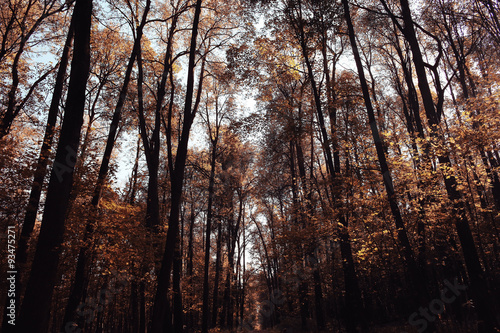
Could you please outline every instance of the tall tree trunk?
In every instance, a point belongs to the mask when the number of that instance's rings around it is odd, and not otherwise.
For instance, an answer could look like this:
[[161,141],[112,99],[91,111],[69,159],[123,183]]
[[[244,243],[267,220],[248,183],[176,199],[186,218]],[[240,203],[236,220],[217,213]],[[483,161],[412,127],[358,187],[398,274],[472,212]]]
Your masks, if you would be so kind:
[[162,260],[157,289],[152,310],[151,327],[151,332],[156,333],[163,333],[164,317],[166,316],[168,299],[168,291],[173,257],[179,226],[179,213],[182,193],[190,130],[196,113],[197,106],[201,93],[204,71],[204,60],[203,58],[198,89],[195,106],[192,106],[194,86],[194,75],[195,59],[197,48],[198,25],[201,11],[202,0],[197,0],[195,7],[189,56],[186,95],[184,111],[184,121],[182,127],[181,137],[178,145],[173,172],[171,172],[171,204],[168,229],[165,250]]
[[[224,308],[223,312],[226,317],[226,321],[222,320],[220,321],[223,326],[225,321],[226,328],[233,329],[234,313],[234,297],[232,293],[233,280],[235,280],[234,265],[234,257],[238,239],[238,235],[242,221],[244,212],[244,202],[243,189],[239,188],[238,193],[239,201],[238,214],[235,226],[229,225],[227,244],[228,252],[228,269],[226,275],[226,285],[224,295]],[[239,259],[238,257],[237,269],[238,269]]]
[[[208,192],[208,196],[207,219],[205,233],[205,244],[204,265],[204,269],[202,314],[202,333],[208,332],[209,325],[209,265],[210,267],[211,230],[213,211],[214,183],[215,185],[215,168],[217,149],[217,137],[212,142],[209,183]],[[214,299],[217,297],[214,294]]]
[[[20,304],[20,295],[24,292],[28,269],[27,268],[28,244],[34,228],[42,191],[43,183],[47,173],[47,168],[49,161],[50,151],[52,147],[59,110],[59,103],[62,96],[67,69],[69,60],[69,56],[74,36],[72,23],[71,23],[60,60],[58,72],[55,80],[53,93],[49,109],[46,127],[42,145],[37,162],[29,199],[16,253],[16,263],[20,276],[16,284],[16,313]],[[8,332],[12,327],[8,325],[4,324],[2,328],[2,333]],[[7,305],[6,303],[4,314],[3,323],[7,323]]]
[[[462,194],[457,188],[457,182],[454,174],[446,176],[444,181],[448,196],[453,203],[452,213],[455,218],[455,225],[462,249],[471,285],[470,287],[472,296],[475,302],[479,321],[479,332],[492,332],[495,328],[500,328],[500,324],[494,314],[495,304],[489,295],[487,285],[469,224],[464,199]],[[445,144],[444,138],[440,132],[439,124],[441,118],[442,110],[434,106],[432,95],[427,78],[423,57],[418,42],[408,1],[406,0],[400,0],[404,25],[403,33],[409,44],[412,51],[419,87],[431,132],[431,136],[441,144]],[[441,154],[437,156],[439,163],[448,170],[451,166],[451,162],[449,156]]]
[[[339,166],[335,168],[334,162],[329,142],[330,142],[326,129],[320,94],[315,80],[312,65],[309,58],[308,50],[304,28],[304,22],[299,15],[297,25],[302,53],[310,80],[311,84],[317,116],[320,126],[320,130],[327,168],[330,177],[331,185],[330,183],[333,206],[337,208],[338,202],[335,191],[335,186],[338,182],[336,175]],[[350,281],[345,280],[346,290],[346,301],[351,309],[347,311],[346,322],[349,332],[355,332],[355,321],[360,321],[364,324],[364,312],[362,305],[361,293],[356,291],[358,283],[356,273],[352,274],[345,274],[343,278],[350,279]],[[347,222],[343,214],[338,214],[339,221],[341,226],[341,232],[347,232]],[[342,251],[343,259],[347,261],[352,260],[352,253]],[[340,239],[344,241],[350,241],[348,236]],[[344,249],[349,249],[350,245],[344,244]],[[351,315],[356,312],[357,320]],[[301,12],[300,6],[298,11]],[[351,266],[354,270],[354,265]]]
[[127,200],[130,205],[134,205],[135,204],[135,200],[137,189],[138,169],[139,165],[140,151],[140,144],[141,140],[142,139],[138,138],[137,145],[136,157],[135,158],[134,165],[132,173],[129,184],[129,188],[127,194]]
[[84,167],[86,158],[87,149],[89,145],[90,137],[94,125],[95,117],[95,109],[100,95],[106,83],[107,79],[101,79],[95,93],[94,100],[88,112],[88,119],[84,135],[80,147],[77,159],[78,161],[75,166],[73,190],[71,191],[68,206],[65,213],[69,216],[69,215],[73,210],[73,206],[80,192],[82,184],[82,180],[81,176],[85,173]]
[[[187,262],[187,282],[190,287],[189,290],[191,291],[187,294],[191,301],[194,295],[193,290],[194,289],[193,282],[193,259],[194,255],[193,242],[194,234],[195,212],[195,202],[192,193],[191,194],[190,213],[189,226]],[[193,324],[194,319],[192,307],[192,302],[186,305],[188,309],[187,318],[187,327],[189,332],[191,332],[193,328],[194,322]]]
[[[299,223],[299,216],[304,215],[300,213],[301,208],[299,206],[298,197],[297,178],[298,180],[295,164],[296,157],[295,150],[299,150],[300,143],[296,143],[293,139],[290,142],[290,173],[291,179],[292,201],[292,217],[295,228],[299,229],[304,228],[304,219],[301,218]],[[301,322],[301,328],[305,331],[307,328],[307,322],[308,312],[306,307],[307,305],[307,284],[303,281],[299,281],[299,288],[298,299],[299,303]],[[296,253],[301,253],[301,259],[304,260],[304,253],[302,253],[302,248],[296,243],[295,250]],[[299,168],[302,164],[299,156],[298,160]],[[297,258],[296,264],[300,263],[299,258]],[[299,117],[299,122],[301,121]],[[299,111],[300,113],[300,106]]]
[[[306,264],[310,265],[313,272],[314,292],[314,296],[316,315],[316,322],[319,330],[323,330],[325,326],[323,303],[322,289],[319,268],[316,252],[318,244],[316,236],[312,236],[312,240],[310,240],[310,245],[306,246],[305,251]],[[299,175],[302,183],[302,187],[306,197],[306,207],[301,208],[306,210],[310,216],[314,216],[315,214],[312,202],[312,189],[306,178],[305,162],[301,145],[300,139],[297,139],[295,143],[295,147],[297,151],[297,162],[299,171]],[[300,213],[303,226],[308,225],[308,217],[307,213]],[[346,290],[346,295],[356,295]],[[349,300],[354,300],[355,298],[349,297]],[[336,168],[334,168],[334,172],[336,172]],[[354,274],[354,279],[357,281]]]
[[85,101],[86,86],[90,65],[90,40],[92,5],[92,0],[77,0],[73,16],[75,46],[73,55],[71,71],[65,113],[54,164],[51,174],[40,234],[23,304],[19,318],[19,330],[23,332],[47,332],[51,311],[51,301],[57,277],[57,270],[63,237],[66,211],[69,196],[72,188],[74,167],[79,144]]
[[244,312],[245,306],[245,302],[246,280],[245,282],[246,274],[246,255],[245,257],[246,249],[246,240],[245,231],[244,233],[245,228],[244,219],[242,221],[243,239],[242,244],[242,265],[243,269],[242,274],[241,293],[240,314],[240,321],[239,319],[240,324],[243,324]]
[[[144,276],[142,276],[139,285],[140,308],[140,310],[139,333],[145,333],[146,331],[147,322],[146,315],[146,287],[145,289],[146,284],[144,280]],[[145,271],[141,268],[141,272]]]
[[231,287],[232,271],[234,267],[231,261],[232,257],[231,259],[228,255],[228,267],[226,273],[224,285],[223,301],[223,305],[222,309],[221,314],[220,326],[227,328],[229,328],[232,323],[231,316],[232,318],[232,313],[230,314],[231,310],[232,311],[230,303],[231,295]]
[[334,104],[336,100],[334,87],[336,82],[335,81],[335,72],[337,57],[340,55],[335,55],[333,67],[332,71],[332,75],[330,75],[330,71],[328,67],[327,46],[327,35],[322,36],[322,44],[323,66],[323,70],[325,74],[325,81],[327,101],[327,109],[330,122],[331,135],[332,141],[333,155],[334,169],[338,175],[340,172],[340,157],[338,144],[337,131],[337,109]]
[[16,261],[18,265],[25,264],[27,259],[27,244],[31,236],[35,223],[42,189],[43,181],[47,173],[47,167],[49,160],[50,151],[52,147],[53,139],[57,120],[57,116],[59,112],[59,104],[62,96],[67,68],[69,60],[69,54],[72,46],[73,38],[73,26],[71,23],[63,50],[55,83],[47,120],[44,137],[35,172],[29,200],[17,251],[17,256]]
[[103,158],[100,167],[98,176],[91,201],[91,210],[89,218],[86,225],[83,241],[83,246],[80,248],[75,276],[66,308],[65,313],[62,330],[64,330],[67,323],[74,322],[77,318],[77,310],[78,306],[83,299],[88,283],[86,269],[87,271],[89,251],[92,249],[92,240],[97,221],[98,207],[109,169],[109,165],[113,149],[115,144],[122,111],[128,91],[128,86],[130,81],[133,68],[138,53],[143,31],[146,21],[150,6],[150,0],[147,0],[142,18],[141,23],[137,29],[137,34],[126,70],[124,79],[113,115],[108,135]]
[[[179,14],[179,12],[172,17],[172,22],[170,27],[164,59],[164,65],[161,79],[158,85],[155,109],[155,117],[153,131],[150,139],[147,132],[143,104],[139,108],[139,116],[140,132],[143,143],[149,175],[148,183],[147,198],[146,217],[145,222],[147,227],[154,229],[158,228],[160,223],[159,208],[158,173],[159,168],[160,140],[161,112],[166,92],[166,86],[169,75],[173,69],[171,61],[172,61],[173,38],[176,30]],[[140,74],[142,83],[142,65],[141,66]],[[174,102],[172,98],[169,102],[172,106]],[[140,90],[142,96],[142,84]]]
[[[417,91],[414,85],[411,69],[411,62],[404,57],[399,41],[399,36],[395,33],[395,40],[393,43],[399,58],[402,65],[403,75],[407,90],[407,96],[404,95],[402,84],[397,76],[397,89],[403,102],[403,111],[406,121],[406,125],[412,144],[413,153],[415,157],[414,161],[415,169],[420,172],[432,169],[432,164],[429,155],[429,145],[425,143],[425,136],[420,115],[420,108],[418,100]],[[417,227],[418,239],[418,264],[421,269],[425,271],[426,261],[425,252],[426,244],[425,233],[426,217],[425,210],[428,204],[433,199],[428,194],[418,199]],[[421,179],[417,184],[417,188],[424,193],[431,184],[425,184]],[[416,139],[418,138],[424,143],[424,151],[423,156],[420,155]],[[405,103],[405,96],[409,102]]]
[[[215,268],[215,272],[212,302],[212,319],[210,324],[209,322],[209,327],[212,328],[217,327],[217,322],[219,311],[219,281],[221,278],[221,273],[222,251],[222,221],[218,220],[217,222],[218,228],[217,232],[216,257]],[[223,323],[222,318],[219,325],[220,327]]]
[[[178,239],[175,250],[174,254],[173,271],[172,277],[173,281],[173,314],[174,318],[173,323],[174,323],[173,328],[175,333],[180,333],[184,332],[183,325],[183,312],[182,295],[181,284],[182,262],[182,252],[181,243],[179,239]],[[183,216],[181,216],[181,229],[183,225]],[[178,238],[182,238],[179,233]]]
[[394,218],[397,229],[397,233],[398,239],[403,248],[403,253],[409,273],[412,284],[416,287],[416,292],[418,296],[420,305],[428,305],[426,284],[424,278],[418,268],[414,254],[409,241],[405,225],[402,218],[396,199],[396,193],[394,188],[391,174],[388,166],[382,141],[378,129],[368,87],[356,42],[355,34],[349,10],[348,0],[342,0],[344,9],[344,13],[348,29],[351,46],[355,60],[359,78],[368,115],[368,119],[376,149],[381,172],[392,214]]

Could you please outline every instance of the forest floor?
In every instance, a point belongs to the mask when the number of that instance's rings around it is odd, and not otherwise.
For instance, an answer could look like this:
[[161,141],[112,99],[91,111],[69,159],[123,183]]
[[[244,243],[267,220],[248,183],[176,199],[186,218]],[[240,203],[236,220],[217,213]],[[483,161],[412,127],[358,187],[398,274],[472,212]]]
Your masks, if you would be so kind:
[[[258,333],[309,333],[313,332],[318,333],[328,333],[332,332],[337,333],[342,333],[346,332],[343,328],[333,327],[329,329],[320,331],[314,330],[302,330],[299,328],[289,326],[285,328],[279,326],[275,328],[248,330],[238,330],[234,331],[215,329],[213,333],[253,332]],[[389,324],[382,325],[370,326],[367,332],[370,333],[417,333],[418,331],[416,327],[399,323],[387,323]],[[436,326],[436,333],[474,333],[478,331],[475,323],[469,322],[469,324],[461,325],[455,322],[444,322],[444,321]]]

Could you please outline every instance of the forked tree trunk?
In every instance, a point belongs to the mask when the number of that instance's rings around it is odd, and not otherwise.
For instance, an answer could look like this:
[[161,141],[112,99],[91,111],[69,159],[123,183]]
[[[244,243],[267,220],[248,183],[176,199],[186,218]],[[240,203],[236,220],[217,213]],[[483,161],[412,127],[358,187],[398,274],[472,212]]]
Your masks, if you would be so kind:
[[[170,25],[164,60],[164,65],[161,79],[158,85],[153,130],[150,138],[148,135],[142,99],[142,84],[143,80],[142,59],[139,73],[141,85],[138,86],[140,95],[139,117],[140,133],[143,143],[146,160],[149,174],[147,192],[147,200],[145,224],[149,228],[155,230],[159,227],[160,219],[158,177],[160,148],[161,144],[160,139],[161,117],[161,112],[166,92],[167,79],[172,71],[172,57],[174,38],[175,33],[179,16],[177,12],[172,18],[171,27]],[[172,98],[169,103],[172,105],[174,102]]]
[[184,119],[182,127],[181,137],[178,146],[174,165],[174,169],[171,175],[171,204],[168,229],[165,250],[158,279],[158,284],[153,306],[151,320],[151,332],[156,333],[163,333],[164,318],[167,314],[168,296],[168,291],[170,283],[170,277],[175,246],[176,241],[179,228],[179,219],[180,207],[187,154],[190,130],[194,119],[201,92],[204,72],[204,62],[203,60],[195,106],[192,106],[194,86],[194,75],[195,59],[197,47],[198,26],[201,10],[202,0],[197,0],[195,7],[189,56],[187,82],[186,95],[184,111]]

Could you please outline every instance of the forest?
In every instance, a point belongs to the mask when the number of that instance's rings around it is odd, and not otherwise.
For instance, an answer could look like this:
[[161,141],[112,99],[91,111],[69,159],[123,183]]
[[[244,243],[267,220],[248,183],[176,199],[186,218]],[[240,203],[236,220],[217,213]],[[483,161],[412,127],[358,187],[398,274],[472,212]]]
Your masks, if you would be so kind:
[[0,295],[1,333],[132,333],[249,332],[500,333],[500,2],[493,0],[0,0]]

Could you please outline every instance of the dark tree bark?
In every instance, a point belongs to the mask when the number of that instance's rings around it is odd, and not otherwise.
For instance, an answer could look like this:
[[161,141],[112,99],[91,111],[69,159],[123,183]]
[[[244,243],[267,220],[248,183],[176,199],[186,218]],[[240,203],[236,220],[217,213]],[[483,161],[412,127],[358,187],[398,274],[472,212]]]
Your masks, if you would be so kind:
[[[59,104],[62,96],[66,73],[69,60],[69,55],[73,40],[73,28],[71,23],[61,57],[55,83],[47,120],[44,137],[36,167],[32,186],[21,233],[16,254],[16,263],[21,276],[17,282],[16,304],[19,306],[19,297],[25,288],[24,284],[27,277],[27,267],[28,243],[31,237],[35,224],[43,185],[43,181],[46,176],[53,139],[59,111]],[[7,332],[9,327],[8,325],[3,325],[2,332]],[[4,315],[3,323],[7,322],[6,318],[7,312],[5,310]]]
[[[160,145],[161,113],[163,108],[163,102],[165,97],[167,81],[172,70],[172,51],[177,24],[180,12],[172,16],[172,21],[170,26],[164,60],[164,66],[161,79],[158,85],[155,109],[154,127],[150,138],[147,131],[144,110],[141,103],[139,110],[139,116],[140,132],[143,143],[149,175],[147,197],[146,218],[145,222],[147,227],[154,229],[158,228],[160,224],[159,205],[158,173],[159,167]],[[174,102],[172,98],[169,103],[171,108]],[[142,83],[140,88],[142,96]],[[171,90],[175,89],[172,85]],[[142,82],[142,75],[140,73]]]
[[[194,295],[193,292],[193,273],[194,241],[194,227],[196,218],[195,209],[195,204],[196,200],[193,194],[193,189],[191,189],[189,197],[190,201],[189,226],[188,240],[187,253],[186,275],[187,285],[191,286],[187,295],[191,300]],[[187,314],[187,318],[186,322],[188,331],[192,331],[194,324],[194,316],[192,308],[191,309],[192,303],[191,301],[187,306],[188,309]],[[189,179],[193,178],[191,172]]]
[[[173,278],[173,329],[175,333],[180,333],[184,332],[183,323],[183,312],[182,295],[181,284],[182,262],[182,244],[181,240],[183,235],[179,234],[174,254],[173,269],[172,280]],[[183,213],[181,219],[181,230],[182,230],[184,219]]]
[[238,210],[238,214],[235,225],[232,224],[232,219],[229,221],[227,242],[228,256],[228,268],[226,274],[225,288],[223,298],[223,308],[221,322],[222,325],[230,329],[233,329],[234,311],[233,282],[235,280],[234,271],[234,258],[240,227],[244,212],[244,201],[243,188],[237,189],[239,201]]
[[[399,77],[395,73],[396,89],[402,100],[403,104],[403,111],[406,121],[406,126],[411,140],[413,153],[415,157],[414,162],[415,169],[421,171],[432,170],[432,164],[429,155],[429,146],[424,143],[424,152],[422,157],[417,146],[417,137],[425,143],[425,136],[420,115],[420,108],[418,100],[417,91],[414,85],[412,73],[411,62],[408,58],[404,56],[399,40],[399,36],[395,32],[394,37],[393,45],[398,55],[403,72],[404,81],[406,84],[406,93],[404,92],[403,83],[399,81]],[[421,270],[425,271],[426,255],[425,257],[426,247],[426,239],[425,235],[426,227],[426,206],[432,199],[430,195],[427,195],[418,199],[417,227],[418,239],[418,264]],[[420,179],[417,186],[424,194],[427,188],[433,184],[426,184]],[[394,29],[396,30],[395,18],[393,18]],[[395,63],[394,70],[397,71]],[[404,52],[408,53],[409,49]]]
[[139,137],[137,144],[137,149],[132,174],[130,179],[129,188],[127,194],[127,200],[129,204],[133,205],[135,204],[135,200],[137,189],[138,169],[139,165],[140,149],[140,144],[141,140]]
[[194,14],[188,66],[187,89],[184,110],[184,119],[182,127],[181,137],[178,145],[173,172],[171,172],[171,205],[169,219],[169,226],[167,234],[166,245],[161,265],[160,273],[158,279],[158,284],[152,311],[151,326],[151,332],[156,333],[163,333],[164,319],[167,314],[168,294],[173,257],[179,226],[179,213],[182,193],[190,130],[195,116],[201,93],[204,71],[204,59],[203,57],[198,91],[196,99],[195,106],[192,105],[194,88],[194,75],[195,59],[197,48],[198,25],[201,11],[202,0],[197,0]]
[[[301,143],[297,143],[292,139],[290,142],[290,162],[291,189],[292,193],[292,218],[296,228],[304,228],[305,220],[301,217],[304,215],[300,213],[301,207],[299,206],[297,182],[298,177],[297,176],[296,164],[295,160],[298,159],[299,169],[303,164],[303,159],[297,158],[295,151],[299,149]],[[307,285],[305,281],[300,281],[298,291],[301,322],[301,328],[305,331],[307,328],[307,319],[308,315],[307,304]],[[296,253],[301,253],[301,259],[304,260],[305,256],[299,244],[296,244],[295,249]],[[300,116],[300,105],[299,108],[299,125],[301,121]],[[302,175],[302,171],[298,173]]]
[[117,137],[117,133],[123,108],[126,98],[133,68],[139,49],[144,27],[145,26],[151,2],[147,0],[140,25],[137,27],[136,36],[133,47],[127,66],[124,79],[113,115],[108,135],[103,158],[100,167],[98,176],[91,201],[91,210],[89,219],[87,222],[84,234],[83,245],[80,249],[77,262],[75,275],[65,312],[63,323],[61,329],[64,331],[66,325],[79,319],[77,315],[77,310],[78,306],[84,299],[88,283],[87,275],[88,277],[87,269],[89,262],[89,252],[92,246],[92,240],[97,221],[97,211],[102,192],[109,169],[109,165],[112,153]]
[[425,281],[418,267],[407,233],[396,198],[396,193],[394,188],[391,174],[388,166],[382,141],[380,136],[371,101],[370,95],[361,60],[357,46],[354,29],[351,19],[349,8],[348,0],[342,0],[351,45],[358,72],[359,79],[368,116],[368,120],[374,140],[381,172],[392,214],[394,218],[397,229],[398,239],[403,248],[403,256],[406,262],[411,281],[416,289],[417,296],[421,305],[425,305],[429,302],[426,296],[428,294]]
[[52,296],[57,277],[57,270],[63,237],[66,210],[73,182],[73,177],[76,155],[78,148],[85,104],[85,93],[90,64],[90,41],[92,0],[77,0],[73,15],[74,37],[75,45],[71,71],[65,113],[54,164],[50,178],[41,229],[32,268],[19,318],[18,331],[23,332],[46,332],[49,324]]
[[[328,172],[330,177],[332,201],[334,207],[338,206],[338,199],[336,198],[335,187],[339,182],[336,176],[337,172],[340,171],[340,163],[335,167],[333,155],[331,151],[329,136],[326,130],[322,104],[319,90],[314,75],[312,65],[310,61],[307,42],[304,27],[304,21],[301,15],[301,2],[299,1],[296,10],[296,17],[290,16],[291,21],[295,23],[295,28],[297,32],[301,48],[303,58],[305,62],[313,94],[315,107],[319,123],[322,142]],[[356,332],[356,323],[360,322],[364,325],[365,319],[364,310],[356,274],[354,268],[354,261],[352,256],[352,252],[346,252],[351,248],[350,244],[344,244],[342,254],[345,263],[350,262],[352,263],[344,268],[349,268],[349,272],[345,272],[344,278],[350,281],[345,280],[347,309],[346,314],[346,324],[349,332]],[[347,233],[348,223],[344,214],[338,214],[340,225],[340,233],[344,233],[344,236],[340,238],[342,242],[351,242]],[[324,327],[324,320],[320,315],[318,319],[320,325]],[[317,304],[321,304],[321,300],[316,300]],[[336,116],[332,109],[332,117]]]
[[[316,237],[312,236],[311,244],[306,247],[304,257],[306,261],[306,265],[311,266],[313,272],[314,290],[314,299],[316,314],[316,322],[318,329],[323,330],[325,327],[325,322],[323,304],[323,295],[319,267],[316,253],[318,242]],[[312,189],[307,179],[306,174],[305,162],[301,145],[300,139],[297,139],[294,146],[297,152],[297,161],[299,172],[299,176],[301,180],[304,193],[305,191],[306,200],[304,210],[309,212],[309,216],[314,216],[315,214],[312,202]],[[346,289],[346,294],[352,295],[355,297],[349,297],[348,302],[357,300],[356,296],[357,294],[351,292],[351,289]],[[307,214],[301,213],[301,221],[304,226],[308,225],[308,219]],[[345,262],[350,260],[353,264],[352,252],[348,253],[344,253],[347,257],[343,257]],[[356,275],[350,277],[357,281]],[[299,112],[299,122],[302,122],[302,120]],[[354,306],[353,311],[360,310],[355,307]],[[334,166],[334,173],[338,169]],[[343,223],[344,219],[342,216],[341,223]]]
[[[215,273],[213,290],[212,299],[212,316],[211,321],[208,326],[211,328],[217,327],[218,318],[219,310],[219,302],[220,298],[219,293],[219,281],[221,277],[221,273],[222,253],[222,238],[223,234],[222,227],[222,221],[218,220],[217,223],[217,235],[216,252]],[[219,327],[223,323],[220,319]],[[210,314],[208,312],[208,317]],[[203,325],[202,330],[203,332]]]
[[[213,213],[213,203],[215,179],[215,166],[217,154],[218,133],[215,138],[211,138],[211,147],[210,172],[208,194],[207,221],[205,231],[205,243],[204,266],[203,292],[202,315],[202,333],[207,333],[210,325],[209,320],[210,316],[209,311],[209,269],[210,263],[211,233],[211,229]],[[216,302],[217,295],[214,294],[214,305]],[[216,306],[214,306],[214,310],[216,310]]]
[[[457,182],[454,175],[448,175],[444,180],[448,196],[453,203],[452,213],[455,218],[455,225],[462,249],[466,265],[470,280],[472,297],[475,301],[479,320],[479,332],[492,332],[495,328],[499,328],[500,324],[496,318],[494,312],[496,307],[489,295],[487,285],[469,224],[464,199],[462,194],[457,188]],[[445,143],[439,127],[442,113],[441,105],[435,106],[426,73],[426,66],[418,42],[408,1],[406,0],[400,0],[404,25],[402,31],[409,44],[412,51],[414,63],[421,95],[431,132],[431,137],[436,140],[441,144]],[[444,167],[451,168],[451,161],[448,155],[438,154],[438,162]]]

